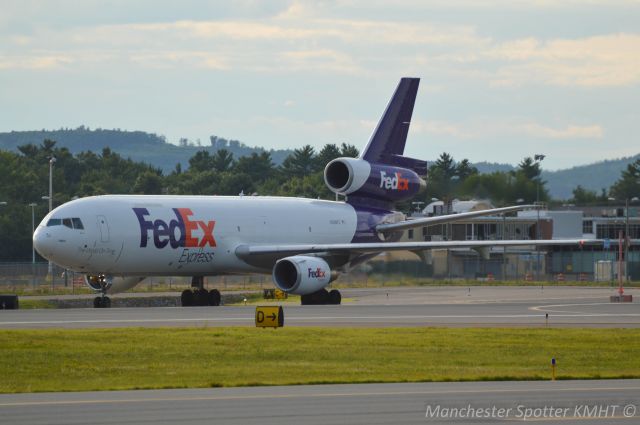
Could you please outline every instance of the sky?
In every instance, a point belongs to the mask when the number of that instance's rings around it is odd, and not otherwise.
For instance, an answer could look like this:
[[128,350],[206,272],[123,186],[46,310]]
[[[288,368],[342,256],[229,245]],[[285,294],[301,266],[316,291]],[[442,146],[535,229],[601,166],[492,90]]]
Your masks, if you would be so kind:
[[248,145],[279,149],[311,145],[319,149],[327,143],[349,143],[363,148],[402,76],[421,77],[420,85],[405,155],[430,160],[447,151],[457,160],[486,161],[516,164],[528,155],[545,154],[543,169],[552,170],[640,153],[638,130],[640,119],[640,0],[426,0],[404,1],[359,0],[314,1],[94,0],[0,0],[0,131],[74,128],[79,126],[141,130],[163,135],[173,144],[183,137],[208,145],[210,135],[239,140]]

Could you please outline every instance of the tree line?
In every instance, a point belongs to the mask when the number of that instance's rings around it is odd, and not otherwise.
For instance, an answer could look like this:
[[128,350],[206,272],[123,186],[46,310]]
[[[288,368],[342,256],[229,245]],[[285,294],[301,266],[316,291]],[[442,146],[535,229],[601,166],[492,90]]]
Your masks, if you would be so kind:
[[[31,212],[29,204],[34,203],[34,220],[36,226],[48,211],[48,202],[42,198],[48,195],[49,158],[57,158],[53,167],[54,207],[75,198],[103,194],[133,194],[266,195],[334,199],[335,195],[326,188],[323,177],[324,166],[337,157],[358,157],[358,149],[348,144],[328,144],[318,151],[308,145],[296,149],[278,166],[274,165],[269,152],[262,152],[236,158],[225,148],[211,153],[205,150],[199,151],[189,159],[189,166],[184,171],[179,163],[171,172],[166,174],[159,168],[123,157],[106,147],[101,153],[85,152],[74,155],[66,148],[57,146],[55,141],[46,139],[39,145],[30,144],[19,146],[18,152],[0,151],[0,262],[31,259]],[[428,167],[427,189],[413,200],[428,204],[433,198],[448,201],[454,199],[488,199],[497,207],[521,202],[552,201],[541,177],[540,163],[525,157],[514,171],[482,174],[466,159],[457,161],[446,152]],[[571,202],[582,205],[605,203],[609,197],[624,199],[640,195],[640,159],[628,166],[619,179],[612,187],[599,193],[576,187]],[[397,206],[406,213],[413,209],[411,202]]]

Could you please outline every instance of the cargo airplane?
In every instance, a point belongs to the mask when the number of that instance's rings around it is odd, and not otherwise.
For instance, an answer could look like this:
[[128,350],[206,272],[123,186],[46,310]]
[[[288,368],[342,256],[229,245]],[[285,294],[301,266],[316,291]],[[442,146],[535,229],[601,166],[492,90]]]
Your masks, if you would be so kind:
[[338,275],[384,251],[409,250],[421,255],[425,250],[468,247],[480,250],[494,246],[578,244],[578,240],[441,241],[398,242],[405,229],[455,221],[483,215],[503,214],[532,206],[517,206],[441,216],[410,219],[393,208],[395,203],[408,200],[426,188],[427,162],[403,156],[419,82],[419,78],[402,78],[366,147],[358,158],[339,158],[327,163],[323,179],[330,190],[344,197],[345,201],[263,196],[195,196],[117,195],[95,196],[74,200],[57,207],[44,218],[33,235],[34,246],[43,257],[72,271],[83,273],[87,284],[101,295],[94,300],[95,307],[110,307],[109,294],[121,292],[133,287],[148,276],[188,276],[192,278],[192,289],[181,293],[182,305],[220,305],[220,293],[216,288],[208,291],[203,286],[204,276],[256,273],[271,274],[275,286],[286,293],[301,295],[301,304],[341,304],[341,294],[337,289],[325,289]]

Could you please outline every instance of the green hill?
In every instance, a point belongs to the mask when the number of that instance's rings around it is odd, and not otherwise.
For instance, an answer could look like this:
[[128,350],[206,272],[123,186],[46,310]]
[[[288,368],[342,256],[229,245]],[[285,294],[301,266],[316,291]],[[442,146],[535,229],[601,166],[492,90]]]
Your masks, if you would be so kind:
[[[248,156],[253,152],[261,152],[266,150],[258,147],[249,147],[235,140],[228,140],[214,136],[210,136],[210,144],[199,146],[185,139],[181,139],[181,146],[168,143],[164,137],[155,134],[138,131],[130,131],[99,129],[90,129],[82,126],[75,129],[46,130],[34,131],[16,131],[0,133],[0,149],[13,151],[17,151],[18,146],[29,144],[40,145],[44,139],[51,139],[56,141],[58,146],[67,148],[74,154],[85,151],[101,152],[104,147],[108,147],[124,157],[128,157],[135,161],[142,161],[161,168],[166,174],[174,169],[177,163],[181,163],[184,170],[188,165],[188,161],[197,151],[206,150],[212,153],[223,148],[233,153],[234,157]],[[293,151],[287,150],[270,150],[271,158],[275,164],[279,164]]]
[[630,157],[626,157],[618,159],[606,160],[586,165],[550,172],[543,171],[542,178],[547,181],[547,185],[553,198],[560,199],[570,199],[574,188],[579,185],[586,189],[596,191],[599,195],[603,188],[608,190],[613,183],[619,179],[623,170],[631,163],[640,158],[640,154]]

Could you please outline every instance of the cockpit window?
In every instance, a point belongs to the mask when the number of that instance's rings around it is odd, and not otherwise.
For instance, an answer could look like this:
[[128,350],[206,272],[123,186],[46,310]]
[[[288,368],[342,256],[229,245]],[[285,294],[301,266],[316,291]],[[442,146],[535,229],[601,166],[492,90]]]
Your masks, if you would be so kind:
[[61,219],[51,218],[47,223],[47,227],[57,226],[62,224],[62,223]]
[[57,218],[51,218],[47,223],[47,227],[63,225],[71,229],[84,229],[83,223],[80,218],[65,218],[61,219]]

